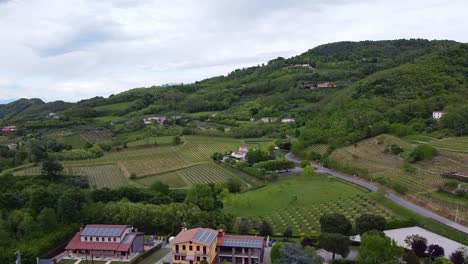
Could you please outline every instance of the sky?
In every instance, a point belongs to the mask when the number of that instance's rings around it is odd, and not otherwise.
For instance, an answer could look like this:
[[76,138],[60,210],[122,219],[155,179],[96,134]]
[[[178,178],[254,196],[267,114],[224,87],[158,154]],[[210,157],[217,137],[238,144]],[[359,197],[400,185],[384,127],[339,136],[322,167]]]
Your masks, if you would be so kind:
[[106,96],[133,88],[172,83],[188,83],[214,76],[225,75],[235,69],[261,64],[279,56],[288,57],[299,54],[319,45],[339,41],[379,40],[407,38],[448,39],[468,43],[468,28],[465,19],[468,8],[468,0],[437,1],[431,0],[267,0],[199,0],[195,1],[169,0],[162,1],[140,0],[0,0],[0,103],[20,98],[40,98],[46,101],[60,100],[73,101],[96,96]]

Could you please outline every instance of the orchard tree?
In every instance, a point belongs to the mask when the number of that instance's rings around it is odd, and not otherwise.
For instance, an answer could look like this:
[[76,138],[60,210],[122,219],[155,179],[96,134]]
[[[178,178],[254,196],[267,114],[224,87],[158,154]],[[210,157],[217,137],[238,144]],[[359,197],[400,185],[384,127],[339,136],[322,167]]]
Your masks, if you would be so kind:
[[330,213],[332,214],[326,214],[320,217],[320,221],[321,231],[323,233],[336,233],[346,235],[350,235],[352,230],[352,226],[350,221],[342,214],[334,213]]
[[62,176],[62,172],[64,168],[61,163],[58,162],[58,160],[50,156],[42,163],[42,167],[41,171],[42,175],[46,176],[49,180],[54,181],[58,179]]
[[361,244],[358,259],[358,263],[367,264],[377,264],[381,263],[394,264],[399,264],[399,259],[404,253],[404,249],[398,246],[395,241],[387,237],[382,237],[381,235],[377,235],[363,234],[361,240]]
[[429,245],[427,250],[428,254],[429,257],[433,259],[439,257],[443,257],[445,252],[444,253],[444,248],[441,247],[441,246],[434,244],[430,244],[432,245]]

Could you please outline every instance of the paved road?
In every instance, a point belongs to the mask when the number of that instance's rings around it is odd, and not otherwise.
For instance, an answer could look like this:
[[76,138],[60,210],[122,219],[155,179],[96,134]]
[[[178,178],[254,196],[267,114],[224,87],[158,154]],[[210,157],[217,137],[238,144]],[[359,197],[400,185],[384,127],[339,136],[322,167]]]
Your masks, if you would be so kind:
[[[393,194],[389,193],[385,193],[385,197],[411,210],[424,216],[432,219],[445,225],[465,233],[468,234],[468,228],[462,225],[456,223],[438,215],[428,210],[418,206],[399,197]],[[336,171],[327,168],[323,168],[318,165],[311,162],[311,166],[313,166],[316,170],[316,172],[321,173],[328,174],[334,176],[343,180],[357,185],[365,188],[372,191],[377,191],[380,189],[376,185],[348,176]],[[300,160],[291,153],[286,153],[285,158],[296,163],[300,163]]]

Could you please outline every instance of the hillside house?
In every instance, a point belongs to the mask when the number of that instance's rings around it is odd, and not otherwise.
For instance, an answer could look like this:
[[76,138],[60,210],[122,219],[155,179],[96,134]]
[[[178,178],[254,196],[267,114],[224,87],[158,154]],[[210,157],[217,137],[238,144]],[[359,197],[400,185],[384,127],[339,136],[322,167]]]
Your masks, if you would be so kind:
[[314,82],[302,81],[302,88],[307,89],[313,90],[317,89],[317,84]]
[[4,127],[0,130],[4,133],[8,133],[15,132],[17,128],[16,126],[6,126]]
[[225,235],[223,230],[215,230],[207,228],[197,228],[189,230],[184,229],[171,241],[172,255],[172,264],[198,264],[202,261],[215,264],[219,264],[226,260],[232,263],[255,264],[262,263],[263,259],[264,245],[264,237],[242,236],[237,236]]
[[248,151],[248,147],[244,145],[242,145],[239,147],[239,151],[230,153],[232,154],[230,156],[239,161],[245,161],[246,155]]
[[444,112],[440,111],[435,111],[432,113],[432,117],[435,119],[440,119],[444,114]]
[[293,118],[283,118],[282,120],[281,118],[281,123],[295,123],[295,119]]
[[68,259],[79,259],[83,257],[98,259],[110,258],[119,259],[130,259],[144,251],[144,233],[138,232],[130,226],[124,225],[100,225],[95,224],[91,225],[87,225],[78,232],[74,236],[65,248],[65,253]]
[[56,120],[60,119],[60,116],[53,112],[51,112],[48,114],[48,118],[53,119],[58,119]]
[[441,174],[441,178],[448,179],[456,179],[461,181],[468,182],[468,173],[464,172],[449,172],[451,173],[447,173]]
[[153,117],[147,117],[143,119],[145,125],[148,125],[156,123],[157,124],[163,125],[165,122],[167,118],[163,116],[155,116]]
[[331,88],[337,87],[335,83],[333,82],[323,82],[325,83],[321,83],[317,84],[317,87],[318,89]]
[[259,119],[260,121],[260,122],[264,123],[268,123],[275,122],[276,120],[276,118],[268,117],[263,117]]

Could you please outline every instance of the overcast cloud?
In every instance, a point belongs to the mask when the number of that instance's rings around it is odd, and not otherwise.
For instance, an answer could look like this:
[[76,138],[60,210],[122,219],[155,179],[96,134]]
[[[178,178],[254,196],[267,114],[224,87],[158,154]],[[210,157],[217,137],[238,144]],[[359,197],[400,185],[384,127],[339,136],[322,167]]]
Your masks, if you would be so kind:
[[105,96],[132,88],[171,83],[190,82],[217,75],[226,74],[234,69],[260,64],[279,56],[287,57],[301,53],[320,44],[348,40],[375,40],[405,38],[449,39],[468,43],[468,28],[465,20],[468,4],[466,0],[437,1],[429,0],[414,1],[408,0],[320,0],[316,1],[274,0],[203,0],[191,1],[171,0],[161,1],[139,0],[36,0],[32,1],[0,0],[0,102],[6,99],[39,97],[47,101],[59,99],[73,101],[98,95]]

